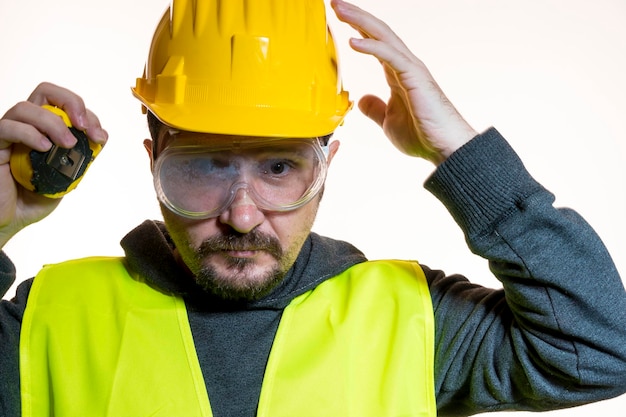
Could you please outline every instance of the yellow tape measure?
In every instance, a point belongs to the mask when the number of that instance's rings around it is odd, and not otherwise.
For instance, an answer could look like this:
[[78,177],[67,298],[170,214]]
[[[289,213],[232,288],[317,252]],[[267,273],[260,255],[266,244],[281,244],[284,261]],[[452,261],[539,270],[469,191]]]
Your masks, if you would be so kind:
[[76,138],[78,143],[71,149],[62,148],[54,144],[48,152],[40,152],[32,149],[22,144],[13,145],[10,163],[11,172],[16,181],[27,189],[50,198],[60,198],[74,189],[80,181],[91,163],[103,147],[89,140],[84,132],[73,127],[67,115],[62,109],[53,106],[45,105],[43,107],[60,116]]

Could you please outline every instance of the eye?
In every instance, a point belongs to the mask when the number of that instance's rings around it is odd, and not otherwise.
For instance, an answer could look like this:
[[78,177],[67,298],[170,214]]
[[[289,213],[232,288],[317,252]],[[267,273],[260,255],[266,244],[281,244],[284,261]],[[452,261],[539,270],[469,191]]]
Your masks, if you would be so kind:
[[170,170],[177,170],[173,171],[169,175],[176,175],[185,181],[205,180],[210,178],[214,181],[222,180],[236,175],[237,169],[234,163],[224,159],[205,157],[193,156],[186,159],[182,158],[172,161]]
[[264,177],[266,181],[289,181],[302,175],[308,171],[311,164],[304,156],[297,153],[281,151],[282,152],[275,152],[271,155],[260,156],[257,160],[257,172]]
[[276,175],[284,173],[288,168],[285,162],[283,161],[278,161],[276,162],[271,164],[270,169],[271,173]]
[[191,159],[187,161],[187,169],[190,175],[195,178],[201,177],[209,175],[214,175],[215,171],[221,168],[220,166],[215,163],[215,161],[208,159],[196,158],[198,159]]
[[282,175],[288,173],[292,166],[288,161],[284,160],[273,160],[271,161],[267,161],[263,170],[264,174],[275,175],[275,176]]

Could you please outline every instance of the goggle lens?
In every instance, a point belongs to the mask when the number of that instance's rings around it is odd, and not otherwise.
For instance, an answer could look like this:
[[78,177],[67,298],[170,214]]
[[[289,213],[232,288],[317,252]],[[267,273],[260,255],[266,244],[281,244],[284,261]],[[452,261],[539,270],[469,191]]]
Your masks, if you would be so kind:
[[271,211],[286,211],[298,208],[310,201],[320,190],[325,179],[327,169],[326,154],[317,139],[278,140],[230,143],[228,147],[208,147],[204,145],[173,146],[168,148],[157,158],[154,171],[155,188],[159,199],[164,205],[177,214],[192,218],[207,218],[216,217],[230,205],[240,190],[245,190],[252,198],[259,208]]

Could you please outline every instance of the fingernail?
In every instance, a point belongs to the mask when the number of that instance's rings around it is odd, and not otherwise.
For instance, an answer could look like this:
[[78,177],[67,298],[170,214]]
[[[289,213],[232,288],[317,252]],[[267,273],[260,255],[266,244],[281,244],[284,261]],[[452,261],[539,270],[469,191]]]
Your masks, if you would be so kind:
[[64,138],[64,143],[67,148],[71,148],[75,146],[78,142],[78,141],[74,135],[70,132],[68,131]]
[[50,140],[46,137],[45,136],[40,139],[41,151],[45,152],[49,150],[52,146],[52,144]]
[[78,122],[79,126],[75,126],[83,130],[87,128],[86,115],[85,113],[81,113],[78,118]]
[[101,128],[97,128],[90,132],[90,136],[94,142],[101,144],[105,144],[108,139],[108,132]]
[[108,139],[108,133],[107,131],[103,129],[99,129],[101,133],[102,137],[102,142],[106,142]]

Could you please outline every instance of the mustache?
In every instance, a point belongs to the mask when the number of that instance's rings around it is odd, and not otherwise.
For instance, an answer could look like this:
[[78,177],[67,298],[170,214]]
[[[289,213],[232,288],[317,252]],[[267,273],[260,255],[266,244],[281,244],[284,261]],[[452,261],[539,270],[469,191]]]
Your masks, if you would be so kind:
[[254,230],[253,230],[245,234],[230,234],[210,237],[203,241],[196,251],[200,256],[206,256],[217,252],[230,251],[237,251],[260,250],[267,252],[275,258],[279,259],[283,256],[283,251],[279,241],[273,236]]

